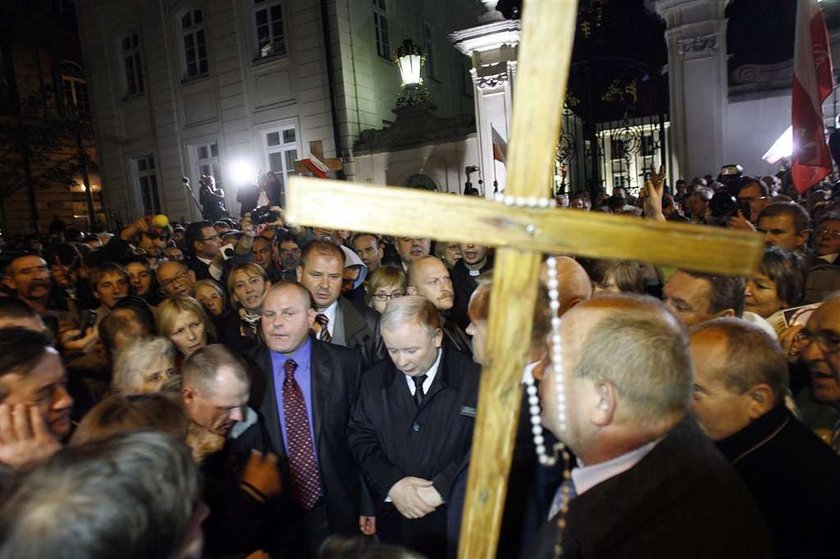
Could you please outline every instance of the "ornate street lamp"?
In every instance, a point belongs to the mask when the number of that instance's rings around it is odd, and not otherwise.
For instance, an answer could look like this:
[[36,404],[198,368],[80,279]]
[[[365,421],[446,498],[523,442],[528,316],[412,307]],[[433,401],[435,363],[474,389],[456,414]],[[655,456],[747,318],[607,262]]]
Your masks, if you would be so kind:
[[402,83],[400,91],[397,97],[397,108],[431,103],[431,95],[424,85],[421,75],[422,66],[425,61],[425,53],[419,46],[415,45],[411,39],[405,39],[398,49],[394,52],[394,61],[400,72]]

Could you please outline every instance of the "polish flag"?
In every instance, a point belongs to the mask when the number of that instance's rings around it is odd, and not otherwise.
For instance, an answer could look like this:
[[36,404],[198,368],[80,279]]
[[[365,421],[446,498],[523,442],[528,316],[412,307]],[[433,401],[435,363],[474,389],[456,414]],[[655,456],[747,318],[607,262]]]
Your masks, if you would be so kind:
[[834,87],[829,38],[822,12],[816,0],[798,0],[797,12],[794,63],[794,75],[792,91],[792,121],[794,144],[794,151],[792,163],[792,177],[794,186],[802,194],[828,175],[832,168],[830,153],[825,138],[822,103],[831,93]]
[[495,127],[491,124],[492,139],[493,145],[493,153],[494,159],[506,165],[507,142],[502,137]]

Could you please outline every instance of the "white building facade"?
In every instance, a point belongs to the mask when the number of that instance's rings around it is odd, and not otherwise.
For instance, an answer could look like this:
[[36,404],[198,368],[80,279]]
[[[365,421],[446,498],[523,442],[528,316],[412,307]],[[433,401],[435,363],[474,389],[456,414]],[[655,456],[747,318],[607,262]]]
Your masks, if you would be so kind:
[[449,42],[448,33],[474,24],[482,10],[480,1],[462,0],[80,0],[79,19],[108,213],[126,220],[162,212],[174,219],[196,220],[201,213],[183,185],[182,176],[196,185],[201,174],[213,174],[225,189],[230,213],[237,214],[236,187],[256,172],[272,170],[284,179],[293,171],[293,162],[309,155],[310,142],[321,140],[325,157],[343,157],[348,178],[354,175],[352,146],[364,129],[378,129],[390,124],[401,77],[390,57],[401,41],[409,37],[428,52],[424,80],[442,117],[474,113],[467,61]]

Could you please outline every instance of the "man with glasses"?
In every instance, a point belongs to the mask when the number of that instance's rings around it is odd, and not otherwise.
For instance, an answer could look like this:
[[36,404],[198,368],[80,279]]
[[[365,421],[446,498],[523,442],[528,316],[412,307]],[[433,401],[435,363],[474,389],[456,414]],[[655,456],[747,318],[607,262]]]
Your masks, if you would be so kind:
[[837,257],[840,252],[840,212],[832,212],[825,215],[819,222],[814,232],[814,252],[818,258],[828,263],[833,264],[837,262]]
[[215,257],[219,254],[221,247],[221,239],[211,223],[207,221],[189,223],[185,231],[185,247],[187,254],[185,261],[189,269],[193,271],[197,280],[210,279],[220,280],[222,276],[222,269],[212,264]]
[[196,275],[184,262],[178,261],[168,261],[161,264],[157,270],[157,279],[161,289],[162,294],[166,297],[178,295],[191,295],[192,289],[196,281]]
[[805,289],[805,302],[809,303],[822,301],[826,295],[840,289],[840,263],[837,259],[840,248],[840,212],[829,212],[823,216],[815,227],[812,236],[813,253],[807,273]]
[[[840,297],[834,297],[827,300],[813,312],[806,325],[799,333],[794,344],[789,353],[793,355],[798,354],[810,374],[810,395],[813,400],[840,411]],[[840,453],[840,420],[835,424],[831,439],[831,445],[836,452]]]
[[749,216],[744,216],[740,211],[729,220],[729,227],[754,230],[758,222],[758,218],[761,213],[770,203],[770,198],[767,185],[758,177],[754,176],[743,177],[741,186],[737,196],[738,200],[749,205],[750,211]]

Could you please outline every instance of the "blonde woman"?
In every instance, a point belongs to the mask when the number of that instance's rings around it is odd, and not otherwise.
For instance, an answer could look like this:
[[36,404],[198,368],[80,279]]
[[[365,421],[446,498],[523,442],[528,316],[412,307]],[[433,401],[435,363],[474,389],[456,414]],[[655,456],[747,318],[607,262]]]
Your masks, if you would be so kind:
[[208,344],[208,338],[215,338],[215,329],[203,307],[195,298],[187,296],[174,296],[164,299],[158,307],[156,319],[158,334],[167,338],[173,343],[179,354],[177,361],[180,362],[198,349]]

